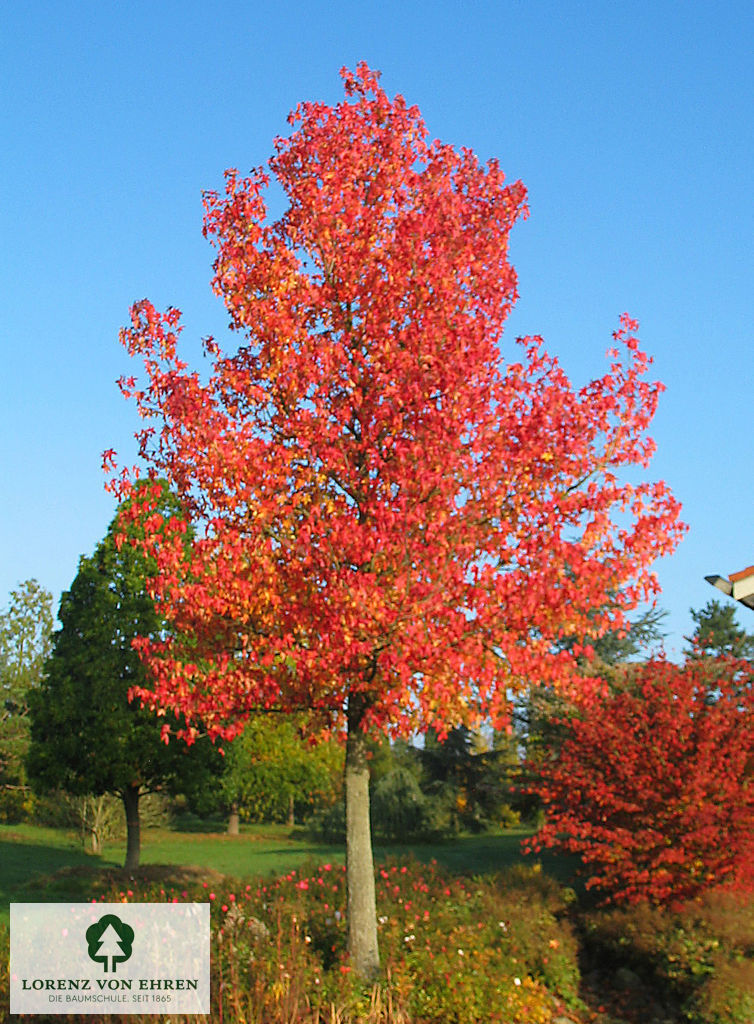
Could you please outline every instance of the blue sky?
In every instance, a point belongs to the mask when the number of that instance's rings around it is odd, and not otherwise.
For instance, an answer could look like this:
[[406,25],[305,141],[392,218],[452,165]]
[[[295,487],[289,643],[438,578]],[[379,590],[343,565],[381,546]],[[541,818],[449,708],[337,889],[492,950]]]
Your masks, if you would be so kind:
[[752,376],[754,6],[749,2],[523,2],[240,3],[47,2],[6,3],[0,16],[2,149],[0,164],[2,401],[0,405],[0,606],[19,581],[35,576],[58,597],[75,576],[78,556],[93,551],[115,509],[103,486],[101,452],[112,446],[127,461],[133,454],[134,409],[119,396],[114,380],[131,367],[116,338],[132,301],[142,297],[183,309],[190,354],[201,335],[223,336],[227,317],[209,289],[211,250],[201,235],[201,191],[221,186],[225,167],[247,170],[265,161],[290,109],[303,99],[337,100],[342,92],[337,70],[363,60],[382,71],[384,88],[420,106],[432,136],[498,160],[510,179],[522,178],[529,191],[531,217],[516,227],[510,250],[519,275],[520,301],[509,321],[508,336],[540,333],[578,384],[602,372],[610,335],[624,309],[637,318],[657,377],[667,385],[652,432],[659,446],[650,475],[665,479],[683,503],[689,534],[676,554],[657,565],[672,653],[690,628],[689,607],[701,608],[714,593],[702,578],[711,571],[725,574],[752,564],[750,419]]

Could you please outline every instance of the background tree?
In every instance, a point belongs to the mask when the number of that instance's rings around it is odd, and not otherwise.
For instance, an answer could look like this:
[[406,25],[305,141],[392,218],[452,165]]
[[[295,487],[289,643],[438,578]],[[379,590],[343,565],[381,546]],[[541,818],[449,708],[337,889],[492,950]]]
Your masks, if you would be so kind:
[[[433,734],[423,740],[423,745],[415,746],[400,738],[391,742],[377,734],[369,737],[370,791],[370,820],[372,837],[381,843],[397,843],[431,841],[456,835],[462,829],[478,831],[493,825],[509,824],[518,817],[509,805],[511,782],[517,771],[518,760],[514,741],[504,734],[474,733],[460,727],[450,731],[444,744]],[[315,814],[309,823],[310,831],[329,842],[344,841],[346,834],[344,806],[338,803]]]
[[305,738],[306,722],[304,716],[257,716],[247,722],[242,733],[224,747],[224,758],[219,785],[201,795],[204,812],[220,808],[230,816],[228,832],[237,835],[239,818],[257,822],[286,822],[291,825],[310,816],[316,809],[330,807],[342,794],[343,750],[335,740],[313,744]]
[[[290,117],[292,133],[277,141],[268,168],[289,204],[277,222],[268,223],[263,193],[270,176],[261,168],[244,180],[228,171],[224,195],[207,194],[205,230],[218,247],[214,284],[243,340],[234,354],[207,340],[213,367],[206,382],[176,356],[181,313],[139,302],[121,338],[130,352],[145,358],[146,380],[121,382],[147,420],[140,453],[179,492],[197,532],[188,562],[157,521],[147,541],[160,567],[153,584],[160,615],[173,624],[171,636],[141,642],[151,681],[141,695],[231,739],[258,710],[312,708],[347,733],[345,768],[349,950],[357,972],[372,975],[379,966],[369,814],[367,735],[373,729],[397,735],[507,719],[509,694],[532,679],[568,686],[578,674],[575,652],[551,653],[557,637],[620,627],[624,610],[657,590],[648,566],[680,538],[679,506],[662,483],[618,481],[623,467],[647,464],[654,447],[646,435],[661,386],[645,380],[649,361],[635,338],[636,323],[624,316],[606,374],[576,389],[538,339],[523,339],[501,359],[503,323],[516,297],[516,276],[507,258],[509,232],[526,205],[523,185],[506,183],[497,163],[428,140],[419,111],[383,93],[376,74],[362,64],[355,73],[342,71],[347,97],[335,106],[304,103]],[[616,605],[590,620],[589,610],[617,591]]]
[[0,616],[0,816],[13,821],[22,816],[28,790],[25,766],[25,759],[29,743],[29,696],[32,690],[40,685],[44,663],[49,653],[53,628],[52,595],[34,579],[30,579],[11,592],[8,607]]
[[[603,682],[611,690],[623,689],[629,682],[634,664],[649,657],[661,644],[664,637],[662,624],[667,612],[654,607],[646,609],[626,623],[625,628],[609,630],[601,636],[593,638],[569,636],[561,639],[557,646],[571,651],[578,649],[586,652],[579,655],[580,671]],[[533,683],[516,701],[514,715],[515,730],[530,764],[555,755],[567,733],[568,720],[579,714],[580,702],[578,693],[566,694],[550,686]],[[531,813],[535,803],[530,799],[533,795],[529,790],[529,801],[520,793],[526,813]]]
[[[27,759],[30,777],[39,790],[63,789],[74,795],[113,793],[123,800],[127,831],[126,869],[138,867],[140,852],[139,798],[145,793],[181,785],[182,776],[211,770],[221,757],[206,741],[192,748],[161,743],[162,720],[128,699],[129,688],[145,681],[145,670],[131,644],[135,636],[157,636],[165,629],[145,588],[146,573],[155,571],[138,549],[122,541],[123,524],[117,515],[92,557],[82,557],[72,587],[62,595],[59,613],[61,628],[54,634],[52,651],[46,663],[43,682],[30,694],[31,745]],[[167,518],[181,516],[177,505],[161,485],[154,486],[155,500]],[[138,529],[131,525],[132,536],[138,537]]]
[[754,788],[754,693],[740,690],[736,677],[742,665],[728,658],[715,673],[716,700],[709,701],[710,678],[707,661],[690,660],[682,668],[660,659],[637,666],[633,687],[604,695],[567,724],[567,736],[558,751],[533,765],[536,787],[545,808],[546,822],[528,846],[532,850],[548,847],[579,853],[590,875],[586,886],[597,888],[606,899],[629,903],[647,900],[660,903],[692,897],[706,890],[727,884],[750,886],[754,880]]
[[686,652],[689,657],[713,657],[727,656],[750,659],[754,658],[754,635],[748,633],[736,620],[736,606],[729,602],[725,604],[713,598],[700,610],[689,609],[696,628],[688,641]]
[[462,830],[479,831],[511,819],[510,799],[519,764],[515,739],[501,731],[487,737],[480,731],[473,732],[465,726],[458,726],[450,731],[442,741],[432,729],[426,735],[419,756],[422,767],[422,789],[436,804],[435,819],[446,835]]

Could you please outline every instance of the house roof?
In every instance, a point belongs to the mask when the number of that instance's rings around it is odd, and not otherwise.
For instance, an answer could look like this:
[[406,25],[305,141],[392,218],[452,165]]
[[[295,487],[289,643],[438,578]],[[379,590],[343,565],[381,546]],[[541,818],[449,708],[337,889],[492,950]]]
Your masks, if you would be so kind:
[[754,566],[749,566],[747,568],[734,573],[729,574],[729,580],[734,583],[749,576],[754,576]]
[[733,573],[727,578],[717,575],[706,576],[705,579],[728,596],[754,610],[754,566],[750,566],[745,569]]

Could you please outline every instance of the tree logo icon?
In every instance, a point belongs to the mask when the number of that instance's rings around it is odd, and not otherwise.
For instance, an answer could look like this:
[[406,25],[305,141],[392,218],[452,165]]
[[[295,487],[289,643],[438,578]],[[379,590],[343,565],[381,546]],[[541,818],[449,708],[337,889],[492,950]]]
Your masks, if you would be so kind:
[[86,932],[86,938],[88,945],[88,954],[91,960],[104,964],[104,972],[110,971],[115,972],[117,963],[125,962],[131,957],[134,934],[134,930],[114,914],[106,914],[88,928]]

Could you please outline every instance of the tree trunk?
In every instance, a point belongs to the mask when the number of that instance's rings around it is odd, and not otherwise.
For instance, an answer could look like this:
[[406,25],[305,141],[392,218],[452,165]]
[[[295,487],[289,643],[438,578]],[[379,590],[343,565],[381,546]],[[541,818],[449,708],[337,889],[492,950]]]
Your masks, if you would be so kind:
[[361,727],[366,704],[363,695],[351,693],[348,699],[348,729],[345,766],[346,814],[346,870],[348,937],[348,949],[354,970],[363,978],[373,979],[379,972],[379,961],[374,870],[371,840],[369,798],[369,768],[367,754],[366,736]]
[[227,830],[227,834],[237,836],[240,834],[239,818],[239,812],[238,803],[232,802],[230,809],[229,818]]
[[108,794],[101,794],[96,796],[88,796],[83,798],[85,802],[85,815],[89,816],[91,820],[90,829],[92,853],[98,855],[103,852],[104,838],[107,833],[107,820]]
[[126,817],[127,835],[127,849],[124,870],[134,870],[139,867],[140,855],[140,830],[139,807],[140,789],[138,784],[126,787],[122,794]]
[[292,793],[289,797],[288,814],[287,824],[291,827],[295,825],[294,802],[294,797]]

